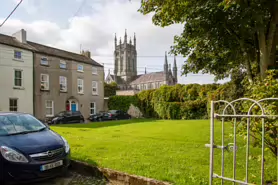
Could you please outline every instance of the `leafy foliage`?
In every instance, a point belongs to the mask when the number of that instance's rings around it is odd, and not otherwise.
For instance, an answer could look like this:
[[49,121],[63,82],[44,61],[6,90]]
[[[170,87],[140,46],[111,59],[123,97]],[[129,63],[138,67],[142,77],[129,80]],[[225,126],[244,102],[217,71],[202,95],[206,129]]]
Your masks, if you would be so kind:
[[274,37],[278,37],[276,27],[278,23],[278,2],[266,0],[253,0],[249,1],[237,0],[201,0],[197,1],[187,0],[152,0],[142,1],[139,11],[144,14],[153,13],[153,24],[164,27],[173,24],[184,24],[184,29],[182,34],[174,37],[175,44],[172,48],[172,53],[181,54],[185,57],[190,56],[183,67],[183,74],[185,75],[191,72],[195,73],[199,72],[215,74],[217,79],[221,79],[229,76],[232,70],[246,69],[249,80],[252,81],[253,76],[257,75],[258,71],[263,78],[268,67],[276,62],[271,57],[277,44]]
[[200,119],[207,118],[207,110],[206,106],[207,102],[207,91],[214,90],[219,86],[218,84],[206,85],[193,84],[185,85],[181,85],[180,84],[173,86],[163,86],[159,89],[149,90],[141,92],[135,96],[116,96],[110,97],[109,102],[109,109],[120,109],[126,111],[131,103],[139,108],[145,117],[159,118],[166,119]]
[[[275,78],[278,73],[277,71],[272,70],[267,72],[268,76],[262,81],[260,79],[256,79],[254,84],[247,86],[247,96],[255,100],[259,100],[267,98],[277,98],[278,90],[278,82]],[[277,118],[266,118],[265,121],[265,144],[268,149],[277,157],[278,153],[278,122]],[[261,119],[254,119],[250,126],[251,134],[254,140],[255,145],[262,145],[262,123]],[[269,101],[263,101],[260,103],[264,109],[266,115],[278,115],[278,100],[271,100]],[[262,113],[261,109],[255,105],[251,113],[257,115],[261,115]],[[248,112],[249,109],[253,103],[249,102],[244,104],[243,109],[244,112]],[[246,133],[247,124],[244,122],[241,128],[241,133],[244,134]]]
[[137,106],[138,104],[138,98],[135,96],[112,96],[109,98],[108,105],[109,109],[112,110],[120,110],[125,111],[127,112],[131,104],[134,104],[132,105]]
[[115,82],[113,82],[109,84],[108,83],[104,83],[104,96],[107,97],[113,96],[116,95],[117,85]]

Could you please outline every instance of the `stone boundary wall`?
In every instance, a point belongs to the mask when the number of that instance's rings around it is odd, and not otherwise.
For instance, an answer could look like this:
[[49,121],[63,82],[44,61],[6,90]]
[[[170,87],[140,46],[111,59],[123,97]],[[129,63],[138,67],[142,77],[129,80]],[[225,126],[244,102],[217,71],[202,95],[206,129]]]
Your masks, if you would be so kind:
[[87,175],[104,178],[108,180],[111,184],[122,185],[172,185],[171,183],[160,181],[153,179],[148,178],[129,174],[113,170],[106,168],[102,168],[90,165],[86,163],[74,160],[71,160],[71,169],[81,174]]

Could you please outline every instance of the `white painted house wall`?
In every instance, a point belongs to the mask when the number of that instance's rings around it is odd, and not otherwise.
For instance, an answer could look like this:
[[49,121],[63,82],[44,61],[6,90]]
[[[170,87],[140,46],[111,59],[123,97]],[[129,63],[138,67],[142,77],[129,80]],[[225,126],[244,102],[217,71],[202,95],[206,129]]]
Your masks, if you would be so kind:
[[[18,112],[23,112],[33,114],[33,53],[30,51],[1,44],[0,45],[0,111],[10,111],[10,103],[9,98],[13,98],[17,99],[18,106],[17,109]],[[14,70],[22,70],[22,87],[19,88],[14,86],[15,77]],[[14,59],[14,53],[15,49],[17,51],[21,51],[21,59]]]

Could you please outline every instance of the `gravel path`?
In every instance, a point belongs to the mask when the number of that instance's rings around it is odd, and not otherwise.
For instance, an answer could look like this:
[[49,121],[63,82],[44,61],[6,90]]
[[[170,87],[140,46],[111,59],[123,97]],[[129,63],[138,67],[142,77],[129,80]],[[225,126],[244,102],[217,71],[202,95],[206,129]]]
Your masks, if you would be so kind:
[[94,177],[86,176],[84,176],[80,174],[73,172],[69,172],[69,174],[68,175],[64,177],[60,177],[53,179],[48,180],[43,182],[32,184],[29,185],[108,185],[108,181],[107,183],[105,179],[98,179]]

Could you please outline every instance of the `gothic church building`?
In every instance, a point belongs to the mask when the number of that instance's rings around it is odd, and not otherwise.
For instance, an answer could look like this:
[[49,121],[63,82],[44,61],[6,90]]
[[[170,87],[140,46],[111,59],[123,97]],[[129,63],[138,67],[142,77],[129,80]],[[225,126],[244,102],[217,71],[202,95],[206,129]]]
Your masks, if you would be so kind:
[[107,76],[105,80],[107,83],[116,82],[121,90],[139,90],[139,91],[152,89],[156,89],[164,85],[173,85],[177,84],[177,70],[176,57],[174,60],[173,69],[171,69],[171,65],[168,62],[167,57],[167,53],[165,53],[164,69],[163,71],[147,73],[145,69],[145,74],[137,74],[137,60],[136,41],[136,37],[134,33],[133,44],[130,37],[129,43],[127,37],[127,33],[125,32],[124,40],[122,44],[121,37],[118,45],[117,38],[115,34],[115,40],[114,63],[114,74],[110,74],[110,69]]

